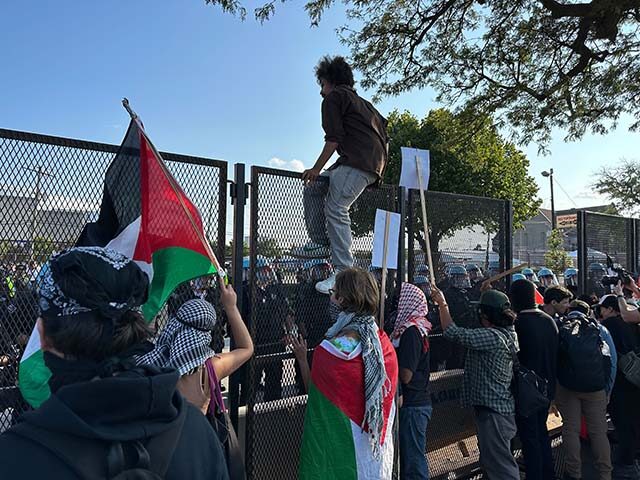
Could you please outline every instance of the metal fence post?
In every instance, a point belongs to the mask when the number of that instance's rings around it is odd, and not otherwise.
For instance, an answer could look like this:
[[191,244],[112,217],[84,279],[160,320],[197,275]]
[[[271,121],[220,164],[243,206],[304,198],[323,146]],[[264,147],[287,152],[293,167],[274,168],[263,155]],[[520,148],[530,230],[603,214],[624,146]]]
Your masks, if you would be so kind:
[[[504,257],[503,261],[504,265],[500,266],[506,271],[512,268],[513,254],[513,204],[511,200],[505,200],[505,207],[504,230]],[[511,275],[506,277],[505,282],[506,291],[509,291],[511,283]]]
[[[239,163],[234,165],[234,180],[230,184],[230,196],[233,207],[232,278],[232,282],[237,295],[237,304],[239,312],[243,312],[244,295],[243,274],[244,219],[247,194],[247,186],[245,180],[245,164]],[[245,373],[245,368],[240,370],[231,375],[229,383],[230,395],[230,417],[235,428],[238,429],[238,418],[241,376]],[[231,348],[235,348],[235,341],[231,337]]]
[[415,224],[414,217],[415,212],[413,191],[409,189],[403,189],[407,192],[406,199],[407,243],[408,254],[407,259],[407,274],[408,278],[413,278],[415,271],[415,260],[414,237]]
[[633,251],[633,272],[637,273],[640,269],[640,231],[639,233],[640,225],[640,220],[636,219],[632,219],[632,224],[634,244]]
[[627,249],[626,247],[627,254],[626,259],[627,261],[625,267],[631,271],[635,271],[637,266],[637,253],[636,230],[636,226],[635,219],[631,218],[627,218],[627,223],[626,227],[627,233]]
[[400,213],[400,233],[398,255],[397,283],[396,287],[399,293],[402,282],[408,281],[408,273],[406,267],[406,249],[408,244],[405,229],[406,227],[407,211],[406,195],[407,189],[403,187],[398,187],[398,210]]
[[578,257],[577,259],[578,263],[577,267],[578,269],[579,291],[580,295],[586,293],[587,279],[587,267],[588,269],[587,260],[588,254],[586,240],[586,230],[587,226],[586,224],[587,218],[585,210],[577,210],[577,237]]

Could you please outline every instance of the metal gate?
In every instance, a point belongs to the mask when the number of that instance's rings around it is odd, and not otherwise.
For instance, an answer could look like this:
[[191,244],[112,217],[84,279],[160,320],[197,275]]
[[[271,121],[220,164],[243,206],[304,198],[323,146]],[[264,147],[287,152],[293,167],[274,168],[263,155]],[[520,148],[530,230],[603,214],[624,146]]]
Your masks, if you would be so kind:
[[[329,312],[329,296],[316,293],[311,280],[303,277],[310,263],[291,257],[291,247],[304,244],[308,240],[303,205],[303,184],[299,173],[257,167],[253,167],[251,176],[250,215],[250,258],[248,312],[249,324],[255,346],[255,356],[250,362],[246,379],[246,461],[248,477],[254,480],[293,480],[297,478],[298,458],[303,426],[306,397],[292,354],[286,350],[281,340],[286,331],[305,333],[311,353],[331,323]],[[392,211],[399,211],[398,187],[385,186],[375,189],[367,189],[353,205],[351,211],[355,266],[367,269],[371,263],[374,217],[377,208]],[[390,291],[394,288],[394,280],[390,278]]]
[[[38,312],[36,300],[37,274],[41,266],[53,252],[72,246],[86,223],[96,220],[102,198],[104,173],[120,146],[0,129],[0,242],[1,284],[0,324],[0,431],[5,430],[26,407],[16,385],[17,366],[27,339],[34,326]],[[206,232],[220,258],[224,258],[227,190],[227,162],[168,153],[162,153],[168,167],[190,198],[201,211]]]

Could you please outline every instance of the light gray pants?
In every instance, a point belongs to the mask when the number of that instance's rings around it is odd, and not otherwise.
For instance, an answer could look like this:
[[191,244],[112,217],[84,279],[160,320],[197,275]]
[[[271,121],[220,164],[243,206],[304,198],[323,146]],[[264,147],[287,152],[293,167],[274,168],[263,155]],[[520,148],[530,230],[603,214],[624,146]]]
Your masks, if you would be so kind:
[[483,407],[475,407],[475,417],[477,429],[477,435],[480,452],[480,463],[489,480],[519,480],[520,478],[518,466],[512,454],[510,445],[517,432],[514,415],[504,415]]
[[374,174],[341,164],[335,169],[323,172],[321,176],[329,181],[316,181],[305,187],[303,198],[304,211],[306,227],[311,240],[322,245],[329,245],[331,249],[332,262],[337,272],[353,266],[353,256],[351,252],[352,237],[349,210],[351,206],[368,186],[375,182],[378,177]]

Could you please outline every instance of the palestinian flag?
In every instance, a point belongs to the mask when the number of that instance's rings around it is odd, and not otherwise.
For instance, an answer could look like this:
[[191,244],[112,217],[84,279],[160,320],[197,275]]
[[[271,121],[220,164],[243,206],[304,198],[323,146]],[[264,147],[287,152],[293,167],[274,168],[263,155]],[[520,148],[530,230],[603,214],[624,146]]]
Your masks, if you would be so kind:
[[386,334],[380,331],[386,372],[393,386],[384,401],[384,428],[382,434],[382,446],[380,459],[375,459],[370,443],[370,436],[361,427],[364,417],[364,368],[360,346],[348,356],[325,339],[315,350],[300,458],[299,478],[303,480],[388,480],[392,479],[394,450],[392,427],[396,412],[395,397],[398,374],[396,354]]
[[[106,172],[102,202],[98,220],[85,226],[76,245],[81,246],[105,246],[120,252],[133,259],[150,278],[149,300],[143,306],[143,314],[148,321],[152,320],[173,291],[179,284],[200,276],[212,274],[218,271],[217,261],[205,237],[200,213],[186,195],[168,170],[162,159],[147,137],[138,120],[133,119],[119,151]],[[39,335],[34,329],[21,361],[20,370],[20,388],[24,397],[35,408],[49,397],[48,381],[50,374],[43,361]]]

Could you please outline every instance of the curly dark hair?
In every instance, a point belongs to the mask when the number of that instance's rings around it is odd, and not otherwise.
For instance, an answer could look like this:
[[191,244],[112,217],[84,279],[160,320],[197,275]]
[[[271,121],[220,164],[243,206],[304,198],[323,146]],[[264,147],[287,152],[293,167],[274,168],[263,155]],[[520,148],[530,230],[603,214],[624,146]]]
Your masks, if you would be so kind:
[[350,66],[342,56],[334,56],[336,57],[325,56],[320,60],[315,69],[315,73],[318,83],[323,79],[329,82],[335,86],[341,85],[354,86],[354,79],[352,70]]

